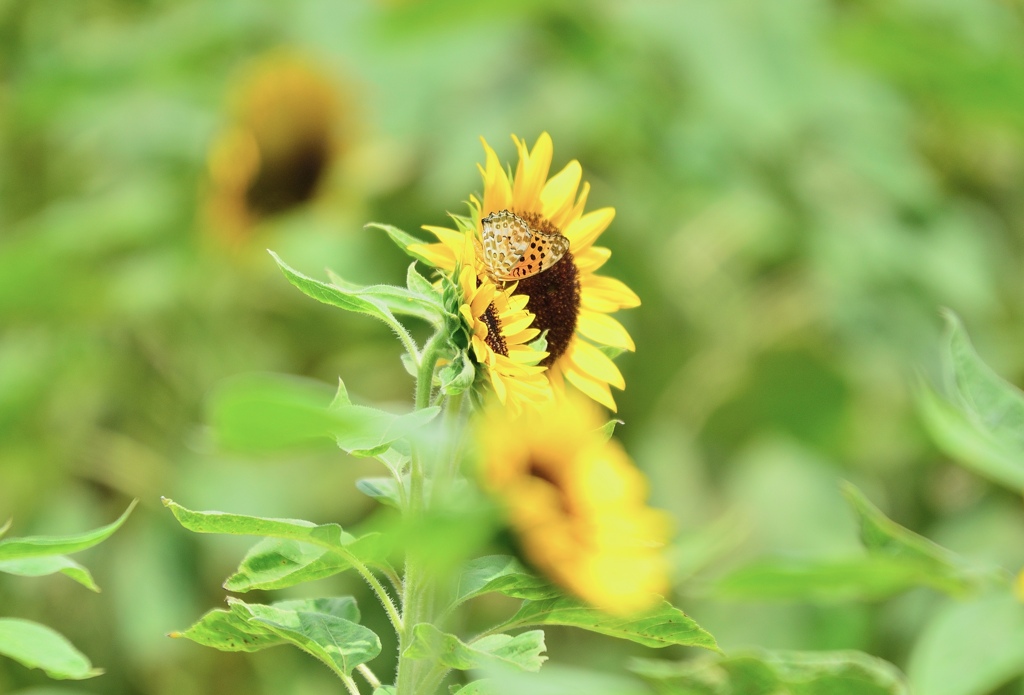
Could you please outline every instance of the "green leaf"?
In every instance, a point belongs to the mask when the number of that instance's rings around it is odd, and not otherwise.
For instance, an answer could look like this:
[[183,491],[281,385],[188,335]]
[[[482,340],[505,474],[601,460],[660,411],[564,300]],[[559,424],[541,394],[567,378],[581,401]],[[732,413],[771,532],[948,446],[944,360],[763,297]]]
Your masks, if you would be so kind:
[[601,427],[599,431],[605,441],[610,440],[613,436],[617,426],[625,424],[622,420],[613,419],[610,420]]
[[1012,446],[1018,454],[1024,453],[1024,393],[1000,377],[983,362],[974,349],[960,319],[950,310],[944,313],[948,324],[947,351],[948,366],[960,404],[989,432],[998,439]]
[[644,695],[650,695],[650,689],[637,680],[612,673],[607,670],[600,671],[562,666],[556,663],[548,663],[540,673],[529,673],[511,669],[491,668],[482,669],[479,675],[484,676],[483,680],[477,681],[458,691],[459,695]]
[[1024,610],[1019,600],[1008,590],[967,602],[948,602],[939,609],[921,631],[909,659],[908,674],[915,691],[926,695],[983,695],[995,691],[1002,685],[1024,672]]
[[762,652],[758,651],[724,656],[710,657],[679,663],[641,659],[634,660],[630,668],[653,684],[660,695],[777,695],[783,693],[802,695],[909,695],[909,688],[902,674],[889,663],[860,652],[850,651],[822,652]]
[[512,556],[495,555],[477,558],[466,563],[458,579],[453,606],[483,594],[495,592],[515,598],[535,600],[551,598],[562,595],[560,591],[548,582],[531,574]]
[[53,679],[71,679],[80,680],[94,677],[101,674],[102,670],[93,668],[89,660],[64,637],[55,631],[43,625],[30,621],[11,618],[0,618],[0,654],[7,656],[29,668],[39,668]]
[[516,636],[501,634],[487,636],[467,645],[453,635],[442,632],[430,624],[422,623],[413,627],[413,639],[402,656],[414,659],[430,659],[453,669],[466,670],[497,666],[513,667],[528,672],[537,672],[546,658],[540,654],[545,650],[543,631],[537,630],[526,632]]
[[372,295],[352,291],[308,277],[287,265],[272,251],[268,251],[291,284],[308,296],[323,303],[350,311],[364,314],[377,318],[394,327],[398,322],[385,302]]
[[249,604],[233,598],[228,598],[229,610],[212,610],[184,632],[172,633],[172,637],[185,638],[219,650],[252,652],[287,643],[298,647],[318,658],[334,670],[348,675],[354,667],[375,657],[380,651],[380,641],[373,632],[357,623],[360,616],[355,601],[350,597],[282,601],[271,605]]
[[663,600],[658,607],[642,615],[629,617],[613,616],[568,597],[561,597],[536,601],[525,601],[520,609],[506,624],[505,628],[538,625],[560,625],[580,628],[656,648],[677,645],[699,647],[717,651],[718,647],[713,637],[684,613]]
[[243,560],[237,572],[225,582],[225,588],[231,591],[242,592],[258,589],[279,589],[337,574],[351,568],[354,561],[383,567],[386,545],[380,541],[378,533],[369,533],[357,539],[336,524],[316,525],[303,520],[273,519],[215,512],[198,512],[187,509],[163,497],[163,504],[168,507],[182,526],[197,533],[221,533],[231,535],[252,535],[269,537],[252,548]]
[[13,523],[13,519],[9,518],[3,525],[0,525],[0,539],[8,532],[11,527]]
[[88,569],[64,555],[53,555],[0,561],[0,571],[17,576],[32,577],[45,576],[59,572],[95,592],[100,591]]
[[339,376],[337,389],[329,407],[331,409],[341,408],[347,406],[353,405],[346,386],[343,381]]
[[366,407],[340,403],[330,391],[324,384],[278,375],[245,375],[224,382],[211,399],[210,418],[220,444],[226,448],[247,452],[260,452],[286,450],[324,437],[333,438],[341,449],[356,455],[372,455],[401,438],[407,436],[433,419],[440,410],[436,406],[402,415],[397,415]]
[[403,251],[417,260],[432,266],[431,262],[421,255],[410,249],[410,246],[417,245],[424,245],[426,242],[394,226],[375,222],[372,222],[365,225],[366,228],[376,228],[386,232],[391,240]]
[[448,395],[456,395],[464,392],[473,386],[477,375],[476,366],[470,358],[466,350],[458,350],[450,362],[439,370],[438,375],[441,390]]
[[965,559],[929,540],[901,526],[888,518],[876,507],[852,484],[844,483],[842,489],[844,495],[856,514],[860,527],[861,539],[869,554],[902,562],[918,570],[918,581],[922,585],[955,595],[961,595],[972,591],[985,582],[997,579],[998,575],[988,568],[974,567]]
[[266,538],[254,546],[243,559],[237,571],[222,584],[226,590],[238,593],[243,593],[254,590],[277,590],[339,574],[352,568],[349,558],[354,557],[366,565],[383,566],[384,558],[378,538],[379,534],[373,533],[361,537],[345,545],[345,555],[314,545],[286,539]]
[[432,284],[429,280],[419,273],[415,261],[409,265],[407,271],[406,284],[409,291],[421,296],[434,298],[438,306],[441,307],[440,290]]
[[328,275],[334,288],[354,298],[361,298],[393,313],[416,317],[435,325],[440,325],[445,313],[440,303],[440,296],[437,290],[422,294],[412,292],[404,288],[388,285],[379,285],[363,286],[347,281],[329,270]]
[[931,585],[932,581],[926,569],[915,564],[891,558],[877,557],[860,557],[848,559],[815,561],[783,560],[771,560],[756,562],[736,570],[714,584],[714,594],[719,597],[734,600],[789,600],[819,602],[880,599],[922,585]]
[[117,520],[105,526],[85,533],[63,536],[44,536],[0,539],[0,561],[75,553],[93,547],[108,538],[125,522],[137,503],[134,499]]
[[248,615],[228,610],[216,609],[208,612],[185,631],[170,633],[170,637],[188,639],[201,645],[228,652],[254,652],[285,643],[284,639],[259,624],[252,623]]
[[183,527],[197,533],[215,533],[233,535],[245,535],[266,536],[312,543],[328,549],[339,549],[355,540],[353,536],[344,532],[339,524],[328,524],[318,525],[302,520],[266,518],[218,512],[200,512],[187,509],[167,498],[161,498],[162,503],[168,508]]
[[396,690],[394,686],[387,685],[383,685],[373,691],[373,695],[396,695]]
[[925,428],[937,446],[947,454],[978,474],[1010,489],[1024,491],[1024,466],[1021,455],[1003,441],[995,437],[960,409],[941,397],[922,381],[916,391],[916,406]]
[[372,478],[363,478],[356,481],[356,488],[369,497],[389,506],[402,509],[402,495],[398,481],[391,477],[374,477]]
[[267,629],[273,634],[313,655],[337,672],[349,675],[354,668],[375,658],[381,652],[381,644],[377,635],[370,630],[344,617],[316,609],[306,610],[274,605],[248,604],[229,597],[228,601],[232,611],[240,615],[246,615],[249,623],[255,623]]
[[981,359],[973,348],[961,321],[953,312],[946,311],[947,337],[944,356],[945,376],[948,400],[944,399],[923,383],[918,391],[918,406],[923,422],[938,446],[951,456],[980,474],[1017,491],[1024,491],[1024,393],[995,374]]

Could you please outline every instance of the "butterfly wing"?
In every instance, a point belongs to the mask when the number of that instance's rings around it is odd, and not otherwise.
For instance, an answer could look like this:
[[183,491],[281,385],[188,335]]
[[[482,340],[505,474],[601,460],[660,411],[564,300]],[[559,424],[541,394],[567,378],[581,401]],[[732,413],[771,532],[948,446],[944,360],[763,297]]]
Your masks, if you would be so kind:
[[508,211],[491,213],[481,221],[482,254],[484,263],[493,279],[502,281],[516,279],[512,274],[515,267],[520,263],[529,247],[534,233],[523,219]]
[[510,272],[511,279],[520,279],[534,275],[548,269],[560,260],[569,249],[569,239],[559,234],[546,234],[534,232],[530,239],[530,243]]

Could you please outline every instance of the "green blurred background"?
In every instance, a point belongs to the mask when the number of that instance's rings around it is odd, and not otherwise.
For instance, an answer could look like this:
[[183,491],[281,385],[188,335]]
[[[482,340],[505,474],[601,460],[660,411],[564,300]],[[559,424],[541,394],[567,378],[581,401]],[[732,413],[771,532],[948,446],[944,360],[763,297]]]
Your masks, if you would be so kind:
[[[664,2],[246,0],[0,0],[0,517],[14,516],[14,534],[81,531],[110,521],[136,496],[142,504],[119,534],[82,557],[105,591],[96,596],[61,577],[0,580],[0,614],[42,620],[65,634],[108,673],[60,692],[128,694],[311,694],[337,690],[328,671],[297,651],[226,655],[164,637],[222,601],[221,583],[247,548],[246,540],[189,536],[158,503],[163,494],[194,508],[354,523],[373,508],[352,486],[373,467],[331,450],[255,461],[218,453],[204,430],[204,400],[221,379],[244,371],[279,371],[334,382],[340,374],[360,402],[409,402],[413,385],[398,363],[399,346],[384,326],[319,305],[290,288],[263,249],[273,248],[292,266],[322,278],[325,265],[354,282],[403,282],[407,258],[365,223],[442,224],[479,185],[480,135],[512,162],[511,132],[532,141],[545,129],[554,137],[556,169],[577,157],[593,187],[589,207],[615,206],[618,217],[601,241],[614,252],[605,270],[635,288],[644,306],[620,315],[638,346],[619,360],[629,388],[618,396],[621,439],[652,481],[652,502],[677,518],[677,602],[716,636],[724,648],[862,649],[906,668],[931,618],[951,600],[923,590],[879,603],[726,602],[703,595],[708,579],[759,557],[843,557],[859,547],[836,482],[851,479],[896,520],[961,552],[1015,570],[1024,564],[1022,500],[954,466],[930,444],[913,409],[915,371],[931,373],[937,360],[943,305],[960,313],[985,359],[1010,381],[1024,382],[1024,234],[1024,6],[1016,0],[691,0]],[[241,121],[274,117],[238,105],[264,72],[297,56],[332,98],[330,145],[312,153],[316,192],[284,191],[284,203],[240,225],[211,213],[223,192],[210,168],[211,150]],[[555,628],[547,641],[554,661],[617,670],[629,655],[653,655],[641,648]],[[347,576],[303,588],[303,592],[357,592],[370,624],[385,632],[379,607]],[[48,685],[43,675],[0,660],[0,693]],[[386,640],[379,671],[393,663],[393,641]]]

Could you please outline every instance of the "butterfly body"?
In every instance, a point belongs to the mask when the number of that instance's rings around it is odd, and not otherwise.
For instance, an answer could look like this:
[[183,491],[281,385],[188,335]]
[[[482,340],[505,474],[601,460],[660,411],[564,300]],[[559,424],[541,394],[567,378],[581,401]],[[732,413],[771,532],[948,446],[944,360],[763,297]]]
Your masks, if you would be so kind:
[[559,261],[569,249],[569,240],[561,234],[546,234],[533,229],[524,219],[508,210],[488,214],[481,222],[481,255],[489,276],[496,281],[514,281],[535,275],[549,268]]

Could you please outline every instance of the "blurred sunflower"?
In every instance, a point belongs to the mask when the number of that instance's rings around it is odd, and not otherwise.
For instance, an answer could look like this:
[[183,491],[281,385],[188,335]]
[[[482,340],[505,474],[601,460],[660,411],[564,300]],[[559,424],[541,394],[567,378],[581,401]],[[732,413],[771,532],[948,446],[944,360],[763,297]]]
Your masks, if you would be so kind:
[[[596,271],[610,258],[610,250],[593,244],[614,218],[613,208],[603,208],[584,214],[590,184],[581,183],[582,168],[575,159],[549,179],[553,148],[550,136],[543,132],[531,151],[523,140],[512,136],[520,156],[514,177],[504,170],[492,148],[484,140],[485,164],[481,169],[484,185],[483,200],[470,196],[471,218],[457,230],[430,226],[423,227],[437,237],[439,243],[419,245],[412,250],[441,269],[452,270],[458,262],[467,232],[480,239],[482,219],[495,212],[508,211],[522,218],[536,233],[564,235],[569,241],[569,251],[552,267],[520,280],[511,290],[512,295],[529,297],[528,308],[535,315],[534,327],[546,332],[548,355],[542,363],[553,388],[561,394],[565,381],[607,408],[617,409],[609,386],[624,389],[625,381],[612,359],[599,348],[634,351],[635,345],[628,332],[610,313],[640,305],[640,299],[620,280],[596,275]],[[483,258],[477,255],[474,264],[479,278],[488,277]]]
[[491,408],[478,427],[483,483],[501,502],[525,560],[558,585],[598,608],[617,614],[635,613],[653,605],[668,588],[667,565],[662,550],[668,536],[668,519],[664,513],[646,506],[647,482],[618,443],[608,439],[598,430],[602,424],[596,405],[573,395],[559,403],[549,402],[545,408],[525,411],[520,417],[511,417],[507,410]]
[[472,266],[465,266],[459,272],[459,285],[462,292],[462,302],[458,311],[469,329],[472,354],[478,364],[482,366],[498,400],[518,414],[526,403],[540,404],[552,398],[551,388],[543,373],[545,368],[537,364],[548,355],[531,347],[528,343],[539,335],[540,330],[530,327],[535,317],[525,309],[527,297],[506,295],[489,281],[480,279]]
[[237,239],[256,221],[291,210],[315,198],[333,162],[344,148],[336,126],[341,114],[338,90],[329,80],[304,61],[292,56],[272,55],[257,64],[241,82],[233,97],[231,122],[210,148],[208,160],[211,190],[207,202],[207,217],[218,231]]

